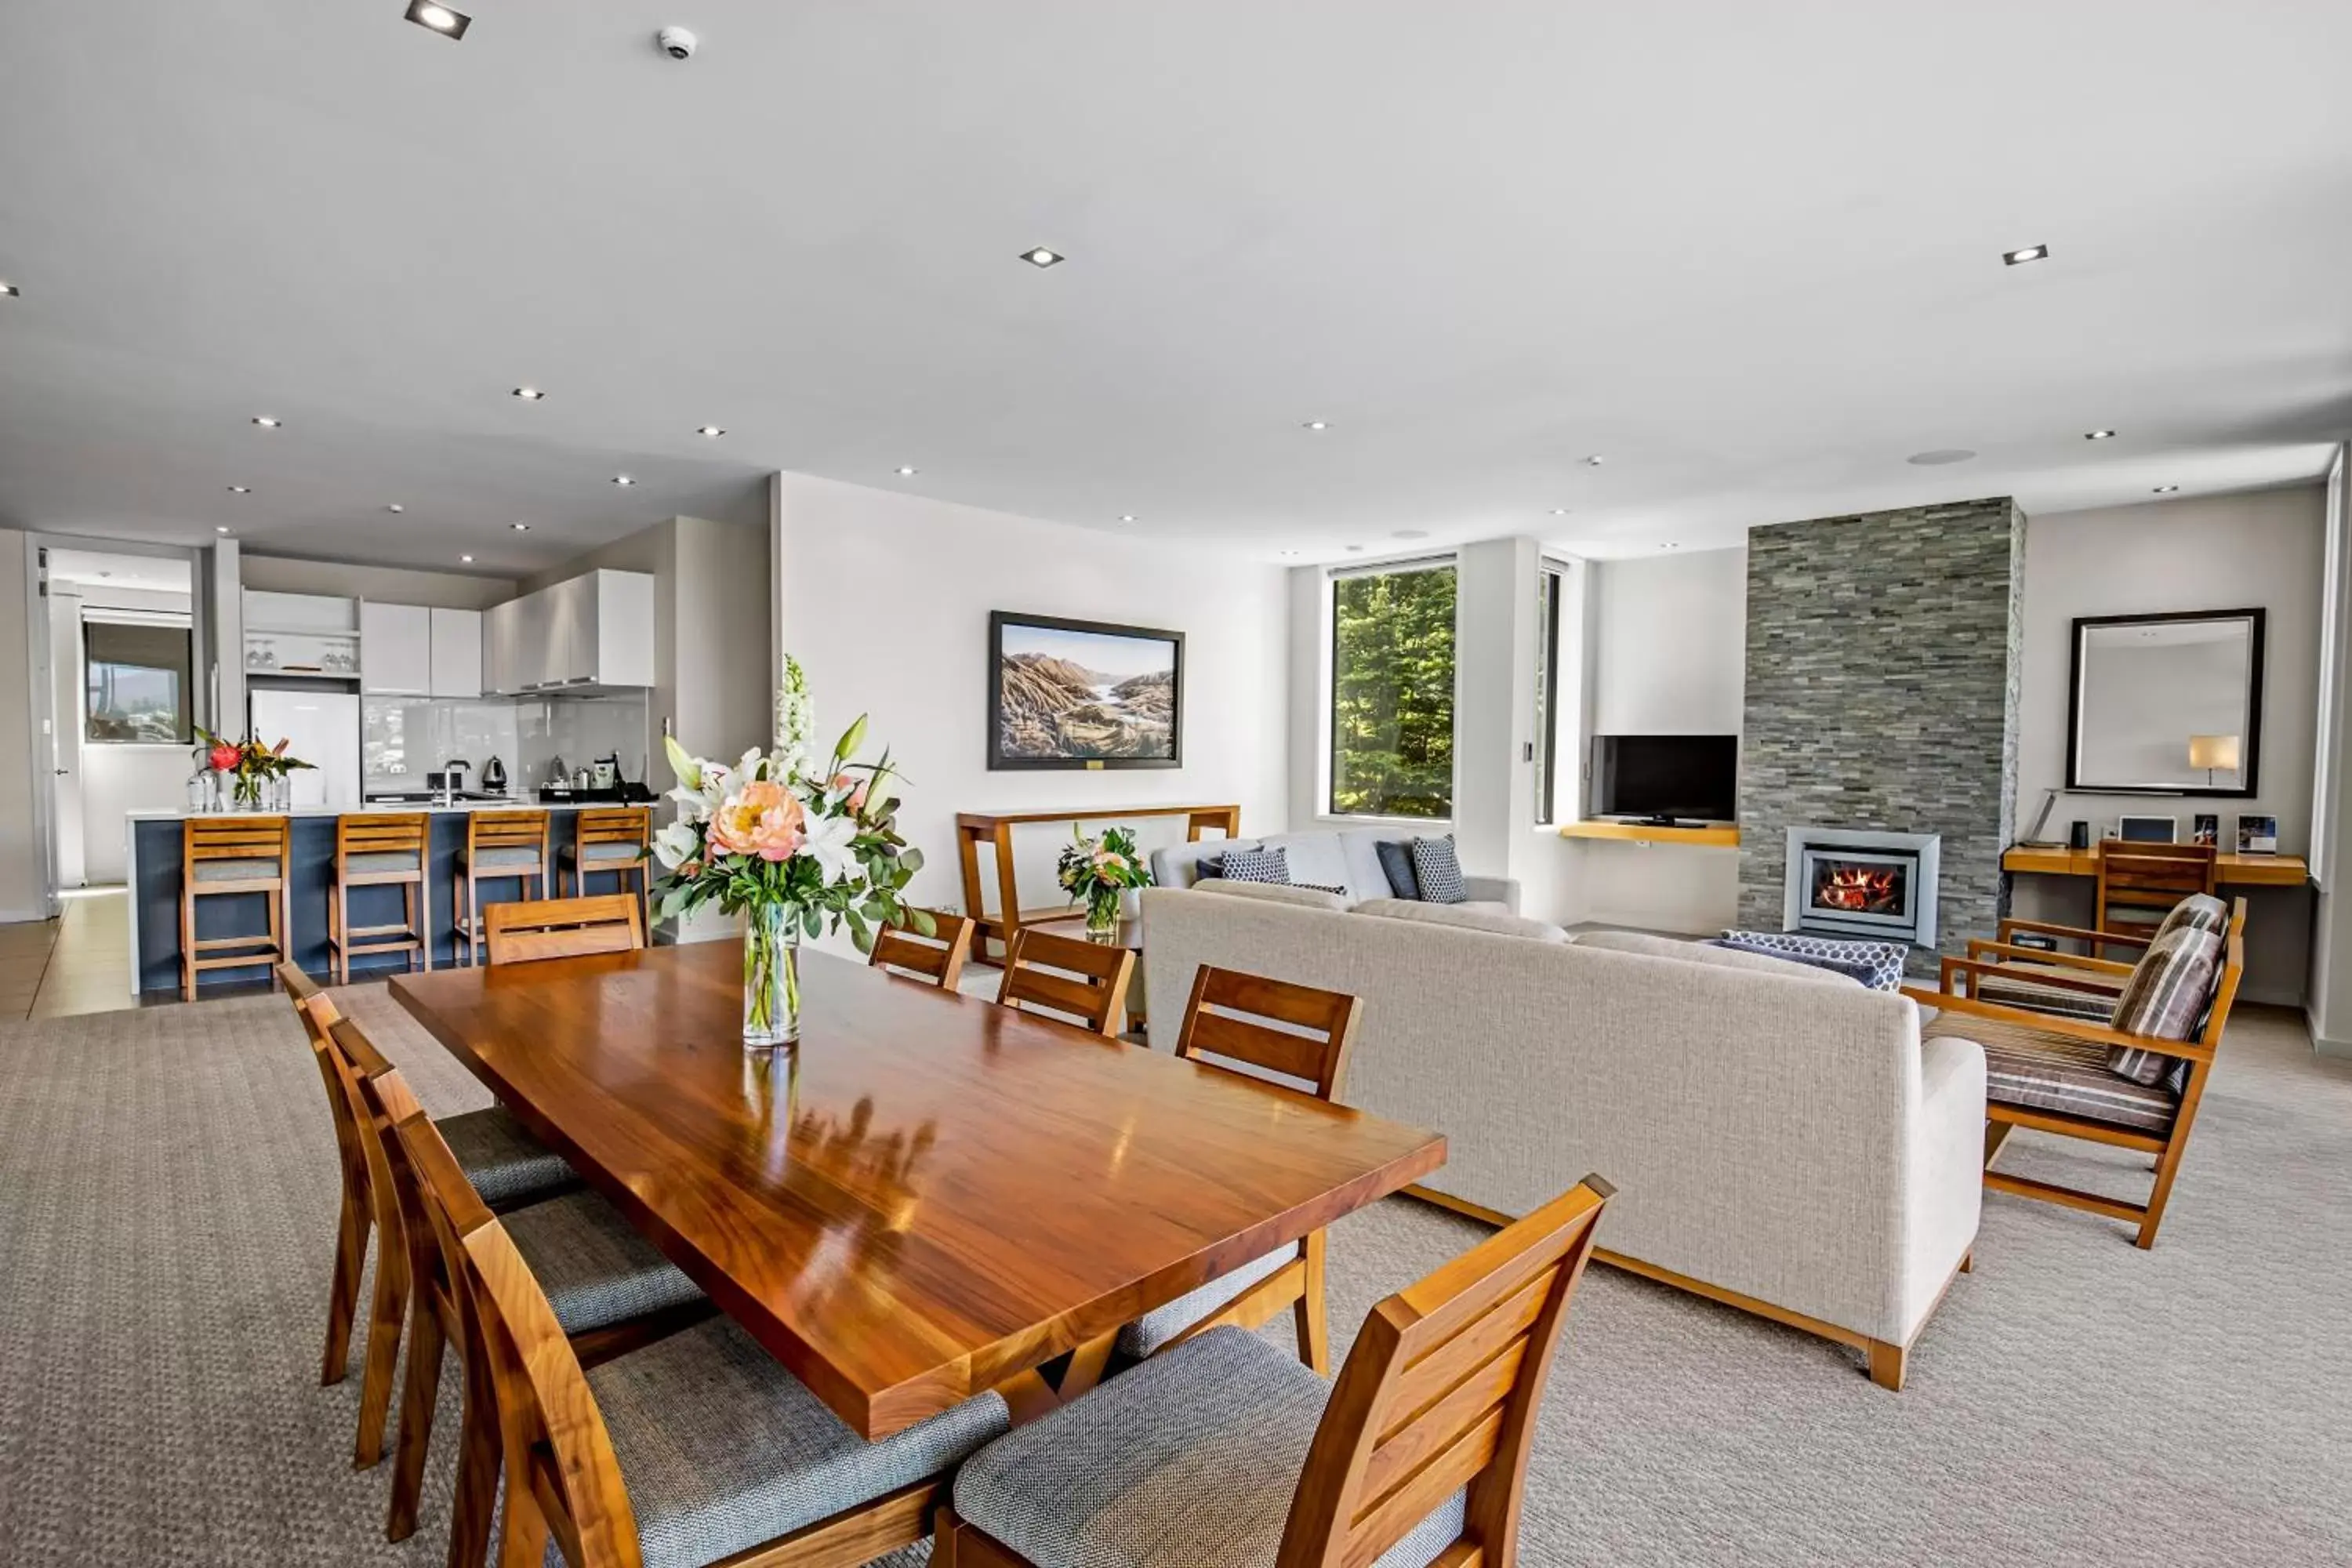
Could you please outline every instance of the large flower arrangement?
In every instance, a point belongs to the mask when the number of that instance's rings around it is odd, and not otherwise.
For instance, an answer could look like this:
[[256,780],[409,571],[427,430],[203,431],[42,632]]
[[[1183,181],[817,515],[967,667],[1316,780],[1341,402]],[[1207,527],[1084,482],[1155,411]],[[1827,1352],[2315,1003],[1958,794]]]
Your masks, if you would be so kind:
[[1101,934],[1115,929],[1122,892],[1151,885],[1150,869],[1139,854],[1133,829],[1114,827],[1091,839],[1074,827],[1072,843],[1063,848],[1056,867],[1059,886],[1087,906],[1087,929]]
[[291,738],[283,738],[272,748],[249,734],[243,742],[233,742],[196,726],[195,733],[207,746],[206,763],[213,771],[230,774],[234,781],[234,798],[240,806],[258,806],[264,784],[299,770],[312,770],[314,765],[288,754]]
[[723,912],[746,916],[746,1041],[766,1045],[796,1037],[798,1004],[794,942],[846,924],[861,952],[869,950],[878,928],[902,922],[929,934],[930,917],[904,904],[901,892],[924,862],[897,832],[894,775],[887,749],[877,763],[856,761],[868,723],[861,715],[819,764],[808,741],[814,716],[801,668],[789,658],[778,705],[779,743],[772,753],[751,749],[731,766],[692,756],[672,738],[666,748],[677,784],[668,795],[678,805],[677,818],[655,836],[654,853],[667,873],[660,882],[662,916],[674,917],[715,903]]

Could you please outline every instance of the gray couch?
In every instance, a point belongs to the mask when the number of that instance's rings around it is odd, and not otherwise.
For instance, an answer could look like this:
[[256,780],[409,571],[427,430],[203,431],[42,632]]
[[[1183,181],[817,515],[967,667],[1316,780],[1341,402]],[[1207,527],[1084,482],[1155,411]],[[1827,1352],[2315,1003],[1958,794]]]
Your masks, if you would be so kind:
[[[1410,827],[1312,829],[1256,838],[1216,839],[1182,844],[1152,851],[1150,858],[1155,886],[1188,889],[1195,884],[1197,862],[1238,848],[1264,847],[1284,848],[1293,881],[1342,888],[1350,904],[1390,899],[1392,890],[1379,860],[1376,846],[1382,841],[1403,841],[1418,835]],[[1517,913],[1521,889],[1514,879],[1466,875],[1464,882],[1469,907]]]

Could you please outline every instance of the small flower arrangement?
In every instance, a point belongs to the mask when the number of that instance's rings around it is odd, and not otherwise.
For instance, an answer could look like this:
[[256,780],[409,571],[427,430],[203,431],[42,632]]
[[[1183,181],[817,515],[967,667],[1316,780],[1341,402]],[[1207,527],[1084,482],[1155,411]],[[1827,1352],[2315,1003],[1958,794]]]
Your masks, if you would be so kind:
[[272,748],[249,734],[243,742],[233,742],[198,727],[194,731],[207,747],[206,763],[213,771],[231,774],[234,780],[234,798],[237,805],[249,808],[260,806],[264,784],[287,777],[293,770],[311,771],[314,765],[289,755],[290,737],[283,738]]
[[1063,889],[1087,906],[1087,931],[1103,935],[1116,928],[1122,892],[1151,885],[1152,879],[1148,866],[1139,852],[1135,834],[1131,828],[1114,827],[1091,839],[1074,826],[1073,842],[1062,850],[1057,865],[1057,879]]
[[667,919],[714,903],[725,913],[746,916],[746,1046],[782,1044],[798,1037],[796,943],[846,923],[860,951],[869,951],[876,932],[886,924],[905,923],[928,935],[934,928],[930,917],[904,904],[901,892],[924,861],[898,834],[889,753],[871,764],[855,761],[868,723],[861,715],[817,767],[808,742],[814,713],[798,661],[788,658],[777,710],[780,742],[770,754],[753,748],[730,767],[692,756],[672,738],[666,746],[677,785],[667,796],[678,804],[677,818],[655,836],[653,852],[664,868],[660,913]]

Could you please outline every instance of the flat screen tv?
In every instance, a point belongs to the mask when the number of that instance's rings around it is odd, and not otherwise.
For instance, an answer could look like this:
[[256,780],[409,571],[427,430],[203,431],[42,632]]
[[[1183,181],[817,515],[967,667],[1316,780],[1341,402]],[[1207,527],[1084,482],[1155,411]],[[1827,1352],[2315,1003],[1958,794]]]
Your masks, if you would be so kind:
[[1596,816],[1629,816],[1659,821],[1730,822],[1736,819],[1738,738],[1735,735],[1603,735],[1593,738],[1590,812]]
[[1181,632],[997,611],[991,616],[989,767],[992,770],[1171,768],[1181,765],[1184,637]]

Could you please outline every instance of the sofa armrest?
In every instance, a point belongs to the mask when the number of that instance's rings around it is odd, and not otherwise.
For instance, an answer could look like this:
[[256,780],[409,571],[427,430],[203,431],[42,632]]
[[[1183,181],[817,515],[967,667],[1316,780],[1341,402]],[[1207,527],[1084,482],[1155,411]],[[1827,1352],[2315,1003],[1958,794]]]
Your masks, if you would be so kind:
[[1471,901],[1504,903],[1512,914],[1520,913],[1521,893],[1519,882],[1514,879],[1465,875],[1464,881],[1465,898]]
[[1920,1042],[1921,1091],[1918,1120],[1911,1131],[1911,1181],[1906,1203],[1902,1321],[1906,1339],[1916,1334],[1961,1259],[1973,1247],[1980,1217],[1986,1096],[1984,1055],[1976,1042],[1962,1037],[1937,1037]]

